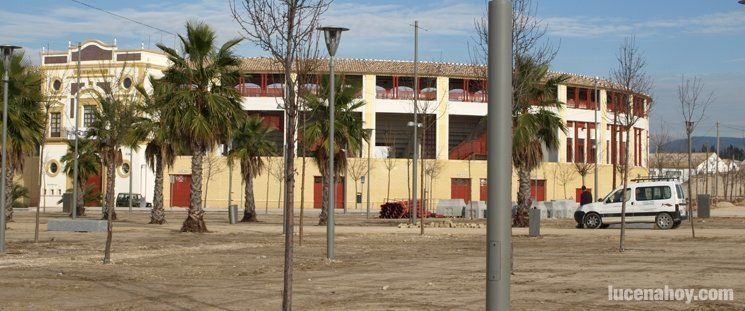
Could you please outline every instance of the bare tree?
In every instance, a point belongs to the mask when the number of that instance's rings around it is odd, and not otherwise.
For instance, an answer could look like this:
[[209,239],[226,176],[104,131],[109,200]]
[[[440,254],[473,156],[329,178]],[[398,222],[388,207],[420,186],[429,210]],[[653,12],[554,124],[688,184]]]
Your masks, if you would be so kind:
[[[615,110],[613,118],[618,121],[617,125],[621,127],[626,136],[626,142],[627,146],[624,150],[623,161],[623,190],[628,187],[629,178],[628,174],[632,163],[629,163],[631,132],[640,119],[648,117],[653,105],[651,95],[644,101],[644,96],[652,91],[653,85],[652,79],[647,72],[646,58],[639,49],[633,36],[625,38],[619,49],[617,56],[617,67],[611,70],[610,75],[612,80],[620,90],[624,102]],[[626,191],[622,191],[623,197],[621,215],[621,230],[619,246],[619,251],[624,252],[625,226],[625,213],[627,205]]]
[[591,163],[583,162],[582,163],[578,162],[573,164],[577,173],[581,176],[582,180],[582,186],[585,186],[586,176],[592,173],[595,167],[595,164]]
[[[359,157],[356,157],[348,159],[347,176],[351,177],[354,184],[355,194],[355,199],[358,192],[358,184],[363,176],[365,176],[367,172],[367,160]],[[357,206],[356,199],[355,201],[355,207]],[[345,214],[346,212],[346,203],[345,205]]]
[[225,163],[222,162],[222,157],[218,155],[213,152],[209,152],[209,154],[203,163],[204,168],[205,172],[205,184],[204,195],[203,208],[207,208],[208,194],[209,184],[212,179],[216,176],[220,174],[225,171],[226,167]]
[[568,165],[557,164],[554,169],[553,174],[555,181],[563,187],[563,198],[567,200],[567,195],[566,186],[573,180],[574,176],[577,172],[576,169]]
[[386,202],[390,200],[391,175],[392,170],[395,169],[397,164],[395,156],[395,137],[390,133],[390,129],[384,133],[384,139],[388,148],[388,152],[387,156],[384,160],[384,165],[387,172],[387,183]]
[[293,65],[303,51],[303,47],[314,44],[312,38],[319,24],[320,17],[328,8],[332,0],[234,0],[229,2],[232,15],[243,31],[245,37],[270,54],[275,61],[280,64],[285,77],[284,108],[288,121],[285,130],[285,137],[286,145],[284,157],[285,182],[285,220],[288,231],[285,235],[285,251],[283,301],[282,306],[283,310],[292,310],[293,252],[294,204],[295,149],[296,141],[295,133],[298,111],[298,104],[296,95],[297,81],[292,74]]
[[433,201],[433,197],[435,182],[440,176],[445,165],[445,161],[435,159],[431,159],[426,161],[424,170],[429,180],[429,185],[430,193],[428,205],[430,210],[432,209],[434,200]]
[[695,238],[695,230],[692,209],[693,205],[691,184],[690,180],[693,175],[692,166],[692,134],[703,119],[708,108],[714,102],[713,92],[705,92],[705,85],[699,78],[695,77],[693,79],[682,77],[677,92],[678,99],[681,105],[681,110],[687,137],[688,145],[687,151],[688,155],[688,170],[689,174],[688,191],[688,216],[690,220],[692,237]]
[[664,166],[668,159],[659,156],[660,152],[664,152],[668,145],[671,141],[671,137],[668,126],[664,120],[658,120],[658,122],[654,122],[659,126],[654,132],[650,133],[650,145],[654,150],[655,154],[654,161],[650,161],[649,166],[657,170],[658,174],[662,175],[663,173]]

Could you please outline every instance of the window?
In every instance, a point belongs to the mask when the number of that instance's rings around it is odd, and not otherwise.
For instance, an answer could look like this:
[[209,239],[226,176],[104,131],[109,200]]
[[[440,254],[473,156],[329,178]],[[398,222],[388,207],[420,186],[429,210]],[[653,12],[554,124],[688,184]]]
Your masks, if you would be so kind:
[[567,87],[567,107],[572,108],[576,108],[577,104],[575,100],[577,94],[577,89],[574,87]]
[[55,79],[52,83],[52,88],[54,92],[59,92],[61,90],[62,82],[61,80],[57,79]]
[[[605,202],[608,203],[619,203],[623,202],[623,193],[621,189],[620,189],[615,192],[607,197]],[[631,196],[631,189],[626,189],[626,201],[630,200]]]
[[567,163],[571,163],[574,162],[573,155],[573,138],[567,138],[566,160]]
[[123,80],[122,85],[125,89],[130,89],[132,85],[132,79],[129,77],[127,77]]
[[54,137],[58,138],[61,137],[61,113],[59,112],[54,112],[50,113],[50,137]]
[[656,186],[654,187],[642,187],[636,188],[635,192],[635,196],[637,201],[663,200],[669,199],[672,197],[671,190],[669,186]]
[[85,127],[89,127],[95,120],[95,106],[91,105],[85,105],[84,107],[83,126]]
[[680,185],[676,185],[677,195],[678,199],[684,199],[685,195],[683,187]]

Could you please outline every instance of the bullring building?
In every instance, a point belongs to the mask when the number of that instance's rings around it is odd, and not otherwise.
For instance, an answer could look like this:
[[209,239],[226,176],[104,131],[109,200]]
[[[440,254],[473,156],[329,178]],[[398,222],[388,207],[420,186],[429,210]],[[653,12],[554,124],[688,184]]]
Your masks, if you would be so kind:
[[[466,64],[419,62],[419,89],[414,90],[413,61],[356,59],[336,60],[336,71],[348,83],[362,86],[357,98],[365,103],[358,111],[364,128],[373,129],[370,143],[349,163],[366,168],[370,156],[371,176],[363,181],[359,173],[349,172],[337,186],[337,207],[364,208],[369,182],[372,206],[376,208],[384,201],[409,198],[412,145],[414,101],[417,97],[424,139],[420,145],[424,168],[424,192],[431,207],[440,199],[462,198],[466,201],[487,201],[486,158],[487,150],[483,128],[489,104],[483,67]],[[58,52],[43,52],[41,68],[46,76],[44,91],[52,103],[48,113],[47,140],[42,157],[31,157],[22,181],[31,192],[30,205],[57,206],[63,192],[72,186],[71,179],[64,175],[60,159],[67,151],[67,142],[72,136],[76,113],[80,131],[84,133],[97,107],[96,94],[113,89],[123,95],[134,94],[134,85],[141,83],[148,89],[147,75],[160,76],[169,63],[162,52],[143,49],[121,49],[116,45],[93,40]],[[621,163],[623,153],[628,147],[631,176],[646,175],[649,144],[649,118],[644,114],[649,97],[643,94],[633,95],[633,109],[641,118],[632,130],[629,141],[614,120],[615,110],[622,104],[620,95],[610,82],[570,73],[570,79],[557,87],[558,99],[567,105],[557,112],[566,123],[567,131],[561,133],[559,150],[546,150],[543,165],[532,173],[532,195],[536,200],[575,199],[583,179],[577,170],[584,162],[598,165],[599,193],[605,194],[612,190],[613,163]],[[236,88],[242,96],[243,109],[249,114],[263,116],[266,124],[277,129],[272,138],[280,146],[284,145],[282,132],[286,121],[282,107],[284,77],[278,64],[267,58],[244,58],[240,67],[242,76]],[[137,150],[123,149],[124,163],[117,168],[116,193],[127,193],[132,183],[132,192],[144,195],[148,202],[152,202],[154,175],[144,159],[144,144]],[[226,207],[228,202],[228,183],[232,182],[232,201],[239,204],[242,199],[240,175],[236,167],[231,181],[224,156],[216,153],[206,157],[211,173],[202,179],[210,184],[206,195],[207,207]],[[190,160],[188,156],[180,156],[173,167],[167,170],[164,193],[166,207],[187,207],[190,187]],[[271,209],[281,207],[280,180],[271,167],[282,161],[274,157],[265,171],[254,180],[256,207]],[[300,203],[300,182],[305,184],[305,207],[319,207],[322,190],[318,168],[309,159],[305,181],[296,176],[295,202]],[[327,73],[327,63],[323,60],[317,72],[309,73],[305,87],[313,89]],[[88,183],[103,192],[105,174],[89,177]],[[588,188],[592,188],[594,177],[591,172],[584,177]],[[77,59],[81,64],[81,83],[77,83]],[[513,193],[517,188],[517,177],[513,173]],[[295,160],[299,171],[302,164],[302,157]],[[362,202],[358,204],[356,193],[362,193]],[[43,172],[39,181],[38,165],[42,165]]]

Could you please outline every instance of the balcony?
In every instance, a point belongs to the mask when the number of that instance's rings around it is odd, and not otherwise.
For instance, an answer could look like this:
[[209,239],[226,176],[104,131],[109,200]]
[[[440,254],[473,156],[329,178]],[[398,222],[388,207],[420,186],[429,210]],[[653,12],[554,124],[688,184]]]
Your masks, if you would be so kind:
[[449,101],[472,102],[481,102],[483,103],[488,102],[488,95],[486,92],[482,91],[471,92],[467,92],[462,89],[454,89],[449,91]]

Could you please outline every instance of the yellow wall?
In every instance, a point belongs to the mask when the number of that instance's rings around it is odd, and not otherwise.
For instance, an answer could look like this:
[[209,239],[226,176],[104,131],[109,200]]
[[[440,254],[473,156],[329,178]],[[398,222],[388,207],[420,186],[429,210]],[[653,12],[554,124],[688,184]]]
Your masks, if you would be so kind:
[[[450,178],[471,178],[472,199],[479,200],[480,180],[486,178],[486,162],[479,160],[436,160],[443,164],[442,169],[432,186],[434,190],[432,198],[436,201],[450,198]],[[564,163],[545,163],[531,175],[535,178],[546,180],[546,199],[564,199],[564,187],[554,173],[557,167],[561,170],[573,170],[575,165]],[[371,194],[372,208],[377,209],[386,199],[388,175],[384,159],[373,159],[371,174]],[[269,196],[267,200],[267,174],[265,172],[254,180],[254,186],[256,205],[262,211],[268,203],[270,209],[277,209],[280,185],[274,177],[269,178]],[[225,170],[211,179],[207,198],[208,207],[227,207],[228,187],[228,170]],[[407,159],[395,159],[395,166],[391,172],[390,199],[404,199],[408,197],[407,174]],[[190,157],[179,157],[173,169],[166,173],[164,189],[165,205],[170,207],[170,191],[169,174],[190,174]],[[313,208],[313,176],[321,176],[312,159],[308,157],[305,184],[305,207]],[[612,165],[600,165],[599,170],[599,192],[602,197],[612,190]],[[238,166],[233,170],[233,204],[242,204],[243,192]],[[582,186],[581,178],[575,171],[566,186],[566,199],[575,198],[575,189]],[[299,207],[301,182],[300,177],[302,158],[295,161],[297,170],[295,194],[296,207]],[[354,183],[348,180],[346,200],[350,210],[355,208]],[[646,169],[636,167],[631,170],[630,178],[647,175]],[[367,185],[358,185],[358,191],[363,193],[363,203],[358,206],[365,210]],[[516,201],[517,177],[513,174],[512,179],[513,189],[512,200]],[[595,177],[591,174],[586,177],[586,185],[591,188]],[[219,161],[224,165],[225,158],[221,156]],[[278,157],[272,161],[281,161]],[[620,183],[620,173],[618,178]]]

